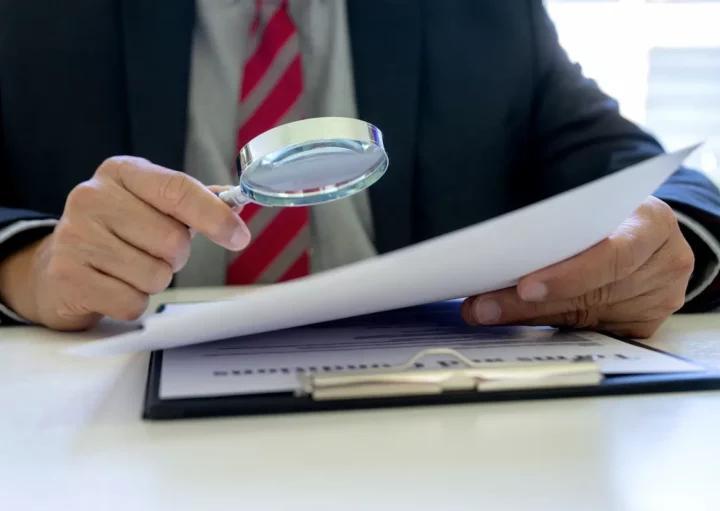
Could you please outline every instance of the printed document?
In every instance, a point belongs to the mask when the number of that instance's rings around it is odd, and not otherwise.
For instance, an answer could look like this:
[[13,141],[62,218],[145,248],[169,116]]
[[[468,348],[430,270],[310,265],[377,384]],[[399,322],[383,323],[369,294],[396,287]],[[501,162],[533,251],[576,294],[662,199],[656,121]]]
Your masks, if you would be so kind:
[[[423,349],[441,347],[454,349],[477,363],[486,364],[571,361],[592,356],[604,374],[638,374],[697,371],[701,369],[686,361],[594,332],[559,331],[551,328],[525,327],[502,327],[482,328],[467,326],[460,317],[458,300],[439,303],[313,325],[166,350],[163,354],[159,397],[163,399],[202,397],[280,392],[292,392],[298,388],[298,373],[328,373],[362,369],[378,369],[401,365]],[[424,368],[462,367],[461,363],[450,357],[433,356],[418,362]],[[187,305],[170,305],[165,313],[182,314]]]

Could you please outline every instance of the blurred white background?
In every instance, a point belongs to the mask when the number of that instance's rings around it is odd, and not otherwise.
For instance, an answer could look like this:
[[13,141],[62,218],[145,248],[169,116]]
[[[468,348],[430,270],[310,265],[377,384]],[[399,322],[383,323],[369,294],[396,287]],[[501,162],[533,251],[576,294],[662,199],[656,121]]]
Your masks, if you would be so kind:
[[720,0],[546,0],[547,8],[557,27],[562,44],[572,60],[581,64],[586,76],[595,80],[603,90],[618,100],[624,115],[645,127],[660,139],[666,149],[671,150],[702,141],[707,142],[687,163],[705,172],[720,186]]

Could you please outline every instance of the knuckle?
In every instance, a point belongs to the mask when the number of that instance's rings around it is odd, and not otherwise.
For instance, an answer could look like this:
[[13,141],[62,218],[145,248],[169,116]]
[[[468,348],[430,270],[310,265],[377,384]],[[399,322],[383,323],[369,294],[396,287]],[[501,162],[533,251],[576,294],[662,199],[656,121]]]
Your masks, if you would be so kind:
[[647,215],[655,222],[652,222],[666,234],[679,226],[673,210],[667,203],[655,197],[650,196],[643,205],[647,212]]
[[613,249],[613,255],[610,262],[613,266],[613,273],[615,281],[624,279],[632,273],[637,265],[638,257],[634,241],[631,237],[619,237],[614,244]]
[[119,243],[110,248],[103,249],[102,255],[106,258],[112,261],[113,264],[121,267],[133,268],[142,267],[145,258],[145,254],[138,250],[132,249],[120,243]]
[[190,257],[191,253],[191,248],[189,244],[188,244],[187,248],[181,252],[176,253],[174,260],[170,263],[172,268],[172,272],[177,272],[183,269],[186,265]]
[[73,188],[68,195],[65,207],[66,212],[70,212],[71,213],[76,210],[84,213],[89,209],[97,205],[101,199],[101,191],[97,182],[91,180],[82,183]]
[[174,269],[178,269],[184,265],[188,258],[191,241],[189,230],[182,228],[172,229],[164,238],[163,247],[165,254],[164,258]]
[[685,304],[685,292],[674,292],[669,294],[663,302],[662,307],[662,311],[669,315],[674,313],[681,309]]
[[569,327],[574,328],[579,327],[580,321],[580,313],[575,310],[564,312],[563,317],[563,324]]
[[159,187],[159,194],[162,199],[174,207],[180,207],[185,203],[192,187],[190,180],[183,173],[177,172],[172,172],[163,176]]
[[150,294],[155,294],[163,291],[170,285],[173,275],[171,267],[167,264],[163,262],[159,262],[157,265],[153,265],[146,280],[148,289],[144,290]]
[[67,292],[55,297],[54,306],[52,310],[52,315],[62,319],[64,322],[82,320],[82,318],[90,319],[90,317],[95,317],[100,318],[106,314],[98,311],[97,302],[94,302],[86,296],[81,293],[75,293]]
[[117,156],[113,156],[104,160],[97,168],[95,172],[95,176],[100,178],[111,177],[117,175],[119,165],[121,165],[122,157]]
[[672,264],[673,267],[680,275],[689,277],[693,271],[695,266],[695,257],[691,248],[685,244],[682,249],[674,258]]
[[602,286],[592,290],[576,299],[576,309],[583,310],[588,310],[608,302],[610,293],[608,286]]
[[112,312],[111,317],[114,319],[126,321],[132,321],[137,319],[144,314],[149,302],[149,296],[138,292],[130,294],[117,306],[116,310]]
[[656,216],[658,220],[662,221],[664,226],[671,228],[678,225],[676,217],[672,208],[665,202],[657,198],[653,198],[653,212]]
[[563,323],[572,328],[576,328],[580,329],[593,327],[597,325],[596,315],[592,311],[591,309],[583,308],[577,308],[572,310],[565,312],[563,316]]
[[105,177],[114,178],[118,176],[122,173],[136,168],[148,160],[138,157],[123,155],[117,155],[106,158],[98,167],[95,174],[99,177]]

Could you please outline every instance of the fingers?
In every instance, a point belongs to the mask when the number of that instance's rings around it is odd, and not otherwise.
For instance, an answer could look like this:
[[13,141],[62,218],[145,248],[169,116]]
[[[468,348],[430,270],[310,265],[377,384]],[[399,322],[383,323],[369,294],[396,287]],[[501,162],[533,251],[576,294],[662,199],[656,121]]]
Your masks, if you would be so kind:
[[[64,220],[58,224],[53,234],[54,244],[51,256],[51,264],[62,266],[60,275],[66,283],[68,274],[73,274],[73,268],[84,267],[91,267],[106,275],[113,277],[130,285],[143,293],[154,294],[164,290],[170,284],[173,274],[172,268],[166,261],[157,258],[125,242],[99,225],[90,223],[77,224]],[[77,274],[72,277],[78,279]]]
[[[506,289],[467,299],[467,304],[461,309],[464,319],[471,324],[480,325],[514,324],[518,323],[529,324],[537,318],[558,316],[564,314],[578,326],[586,327],[598,323],[599,309],[588,304],[585,298],[578,300],[568,300],[541,302],[529,302],[521,299],[514,288]],[[571,314],[578,316],[570,318]]]
[[173,272],[177,272],[183,268],[190,256],[192,232],[185,226],[173,218],[163,214],[141,201],[118,201],[114,206],[103,209],[97,213],[97,217],[109,231],[128,244],[150,255],[167,263],[171,268]]
[[626,221],[610,237],[578,255],[525,277],[518,284],[518,293],[526,301],[560,300],[577,297],[627,277],[643,265],[669,238],[672,223],[675,219],[669,207],[657,199],[650,198]]
[[600,329],[605,328],[609,325],[640,323],[646,324],[657,321],[661,322],[668,316],[679,309],[683,305],[682,293],[667,294],[656,290],[652,292],[610,305],[602,312],[602,316],[591,311],[578,309],[570,309],[554,314],[531,317],[522,320],[522,324],[534,326],[559,326],[571,328],[587,328]]
[[684,278],[677,278],[673,280],[668,280],[663,285],[643,294],[637,295],[625,300],[610,304],[603,311],[603,321],[611,321],[615,323],[628,323],[634,321],[645,322],[667,317],[681,309],[685,302],[687,282]]
[[662,290],[665,295],[679,294],[683,299],[694,264],[692,250],[679,232],[677,236],[672,236],[645,264],[629,277],[614,283],[608,287],[608,304],[613,305],[647,294],[655,290]]
[[620,323],[629,322],[635,319],[639,321],[647,321],[662,317],[666,317],[680,309],[684,303],[685,290],[687,286],[687,279],[683,276],[669,280],[667,273],[650,270],[651,278],[644,278],[641,274],[612,285],[605,286],[575,298],[563,300],[540,302],[529,302],[521,299],[513,288],[506,289],[466,299],[461,310],[464,319],[471,324],[480,325],[512,324],[521,323],[531,325],[563,325],[576,328],[590,328],[608,320]]
[[226,206],[217,196],[201,183],[186,174],[167,169],[142,159],[127,157],[116,157],[106,162],[99,168],[97,173],[100,179],[113,179],[135,196],[163,213],[171,216],[183,224],[201,233],[216,243],[229,249],[236,250],[244,248],[250,240],[250,233],[244,223],[234,211]]
[[228,249],[237,250],[244,248],[249,241],[250,233],[237,213],[222,202],[211,190],[187,175],[158,166],[140,158],[117,157],[106,160],[99,168],[92,179],[75,187],[68,196],[62,218],[54,230],[33,252],[32,301],[40,323],[63,330],[84,328],[93,324],[102,316],[123,320],[135,319],[145,310],[149,295],[160,292],[168,286],[174,273],[183,267],[189,258],[191,239],[195,230]]
[[512,288],[469,298],[462,304],[461,313],[466,322],[472,325],[512,324],[561,326],[573,328],[590,328],[611,331],[637,337],[648,337],[669,316],[681,308],[684,304],[687,285],[687,272],[683,270],[668,270],[668,265],[649,264],[629,278],[571,299],[542,302],[529,302],[522,300]]
[[682,307],[689,278],[694,265],[694,257],[678,226],[673,213],[668,206],[656,199],[649,199],[611,237],[577,256],[530,275],[520,281],[518,286],[469,298],[462,304],[462,315],[468,323],[476,325],[516,324],[562,326],[566,327],[603,329],[639,337],[650,336],[666,318]]
[[50,260],[42,273],[40,294],[38,298],[39,318],[42,324],[54,329],[74,331],[87,328],[95,324],[103,315],[119,320],[134,320],[144,313],[147,307],[149,296],[128,284],[88,266],[79,264],[76,258],[68,257],[65,250],[61,249],[59,254],[47,254]]
[[104,274],[115,278],[146,294],[155,294],[164,290],[170,285],[173,275],[173,268],[165,261],[154,257],[126,243],[118,238],[107,235],[104,243],[96,245],[87,255],[87,260],[90,265]]
[[682,304],[678,298],[682,293],[667,294],[655,291],[646,295],[617,303],[603,311],[591,308],[574,308],[566,302],[553,302],[530,310],[523,307],[524,301],[518,300],[515,307],[509,306],[502,299],[494,301],[493,306],[482,300],[475,302],[467,300],[461,309],[462,316],[470,325],[519,324],[531,326],[548,326],[578,329],[589,329],[611,332],[632,337],[645,338],[651,336],[669,315],[678,309]]
[[91,268],[77,269],[73,279],[75,290],[70,296],[64,309],[60,308],[60,315],[75,316],[82,316],[81,312],[88,314],[100,314],[118,320],[128,321],[138,319],[145,311],[149,301],[148,295],[115,278],[101,273]]

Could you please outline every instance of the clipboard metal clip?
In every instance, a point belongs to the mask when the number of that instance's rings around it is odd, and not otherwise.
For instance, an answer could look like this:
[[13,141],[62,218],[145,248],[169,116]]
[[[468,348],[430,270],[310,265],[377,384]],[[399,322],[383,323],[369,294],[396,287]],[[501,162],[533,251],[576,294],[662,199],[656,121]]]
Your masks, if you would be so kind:
[[[300,383],[299,396],[310,396],[315,400],[332,400],[431,395],[435,395],[450,392],[475,391],[480,392],[598,385],[603,379],[603,374],[595,362],[586,360],[562,362],[532,362],[516,364],[502,363],[482,364],[474,362],[457,351],[449,348],[431,348],[419,352],[402,365],[380,370],[357,370],[331,374],[304,373],[299,375]],[[420,369],[415,366],[422,359],[430,356],[450,356],[462,363],[467,367],[434,369]]]

